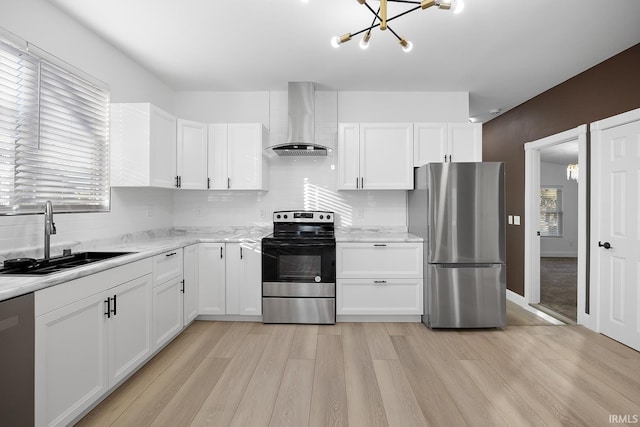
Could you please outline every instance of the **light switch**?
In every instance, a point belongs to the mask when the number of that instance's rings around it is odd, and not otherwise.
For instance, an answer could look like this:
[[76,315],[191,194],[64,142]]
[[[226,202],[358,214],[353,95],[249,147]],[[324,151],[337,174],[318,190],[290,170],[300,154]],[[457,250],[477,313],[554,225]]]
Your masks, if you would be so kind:
[[513,217],[514,221],[514,225],[519,226],[520,224],[520,216],[515,216]]
[[511,225],[513,224],[513,215],[508,215],[508,224]]

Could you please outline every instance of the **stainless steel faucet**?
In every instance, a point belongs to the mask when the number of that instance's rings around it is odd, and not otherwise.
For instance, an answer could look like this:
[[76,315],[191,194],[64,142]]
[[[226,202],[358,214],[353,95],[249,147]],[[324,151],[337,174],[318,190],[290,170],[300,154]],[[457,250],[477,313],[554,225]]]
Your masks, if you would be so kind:
[[52,203],[49,199],[45,204],[44,221],[44,259],[50,259],[50,234],[56,234],[56,229],[55,224],[53,221],[53,208]]

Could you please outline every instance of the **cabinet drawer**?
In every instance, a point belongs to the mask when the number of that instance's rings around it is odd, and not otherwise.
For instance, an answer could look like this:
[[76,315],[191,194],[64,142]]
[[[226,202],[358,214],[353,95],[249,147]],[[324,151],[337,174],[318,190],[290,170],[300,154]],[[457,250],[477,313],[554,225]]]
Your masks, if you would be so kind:
[[423,274],[423,243],[381,243],[338,243],[336,249],[336,270],[337,278],[421,278]]
[[337,315],[400,315],[423,314],[423,279],[337,279]]
[[171,279],[182,276],[183,268],[183,248],[172,250],[153,257],[153,287],[157,286]]

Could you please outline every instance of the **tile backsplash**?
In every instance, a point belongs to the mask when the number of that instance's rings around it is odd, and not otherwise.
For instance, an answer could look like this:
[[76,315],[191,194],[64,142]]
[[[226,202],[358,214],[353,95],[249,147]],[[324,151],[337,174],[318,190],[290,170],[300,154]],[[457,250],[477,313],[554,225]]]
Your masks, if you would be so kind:
[[276,157],[270,160],[270,190],[265,192],[251,191],[198,191],[180,190],[173,193],[175,226],[190,225],[201,226],[268,225],[272,224],[272,213],[276,210],[303,209],[312,210],[328,210],[336,212],[337,225],[344,227],[360,227],[379,226],[406,227],[406,191],[337,191],[337,173],[335,152],[326,157]]
[[[273,211],[291,209],[330,210],[336,213],[338,227],[406,227],[406,191],[337,191],[337,173],[335,152],[326,157],[310,158],[278,157],[270,159],[270,191],[212,191],[145,188],[112,188],[111,213],[63,214],[53,212],[58,234],[51,236],[52,254],[56,255],[64,247],[73,247],[78,242],[173,226],[271,226]],[[41,249],[43,240],[43,215],[38,215],[0,216],[0,254],[22,248],[34,248]]]

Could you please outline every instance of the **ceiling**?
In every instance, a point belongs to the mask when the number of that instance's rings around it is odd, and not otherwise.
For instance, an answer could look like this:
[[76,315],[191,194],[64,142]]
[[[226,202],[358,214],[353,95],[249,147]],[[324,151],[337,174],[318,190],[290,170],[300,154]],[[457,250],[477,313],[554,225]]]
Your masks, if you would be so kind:
[[[374,30],[369,50],[363,51],[358,46],[360,35],[336,50],[329,45],[331,37],[349,32],[354,33],[370,25],[373,15],[355,0],[215,0],[48,0],[112,43],[176,90],[251,91],[286,90],[287,81],[314,81],[318,90],[360,91],[461,91],[470,93],[470,116],[482,122],[495,117],[489,110],[505,111],[640,42],[640,1],[634,0],[465,0],[465,10],[457,15],[434,7],[413,12],[390,23],[391,28],[414,45],[413,52],[404,54],[391,32]],[[407,9],[402,3],[389,3],[389,16]],[[376,9],[379,2],[368,0]]]

